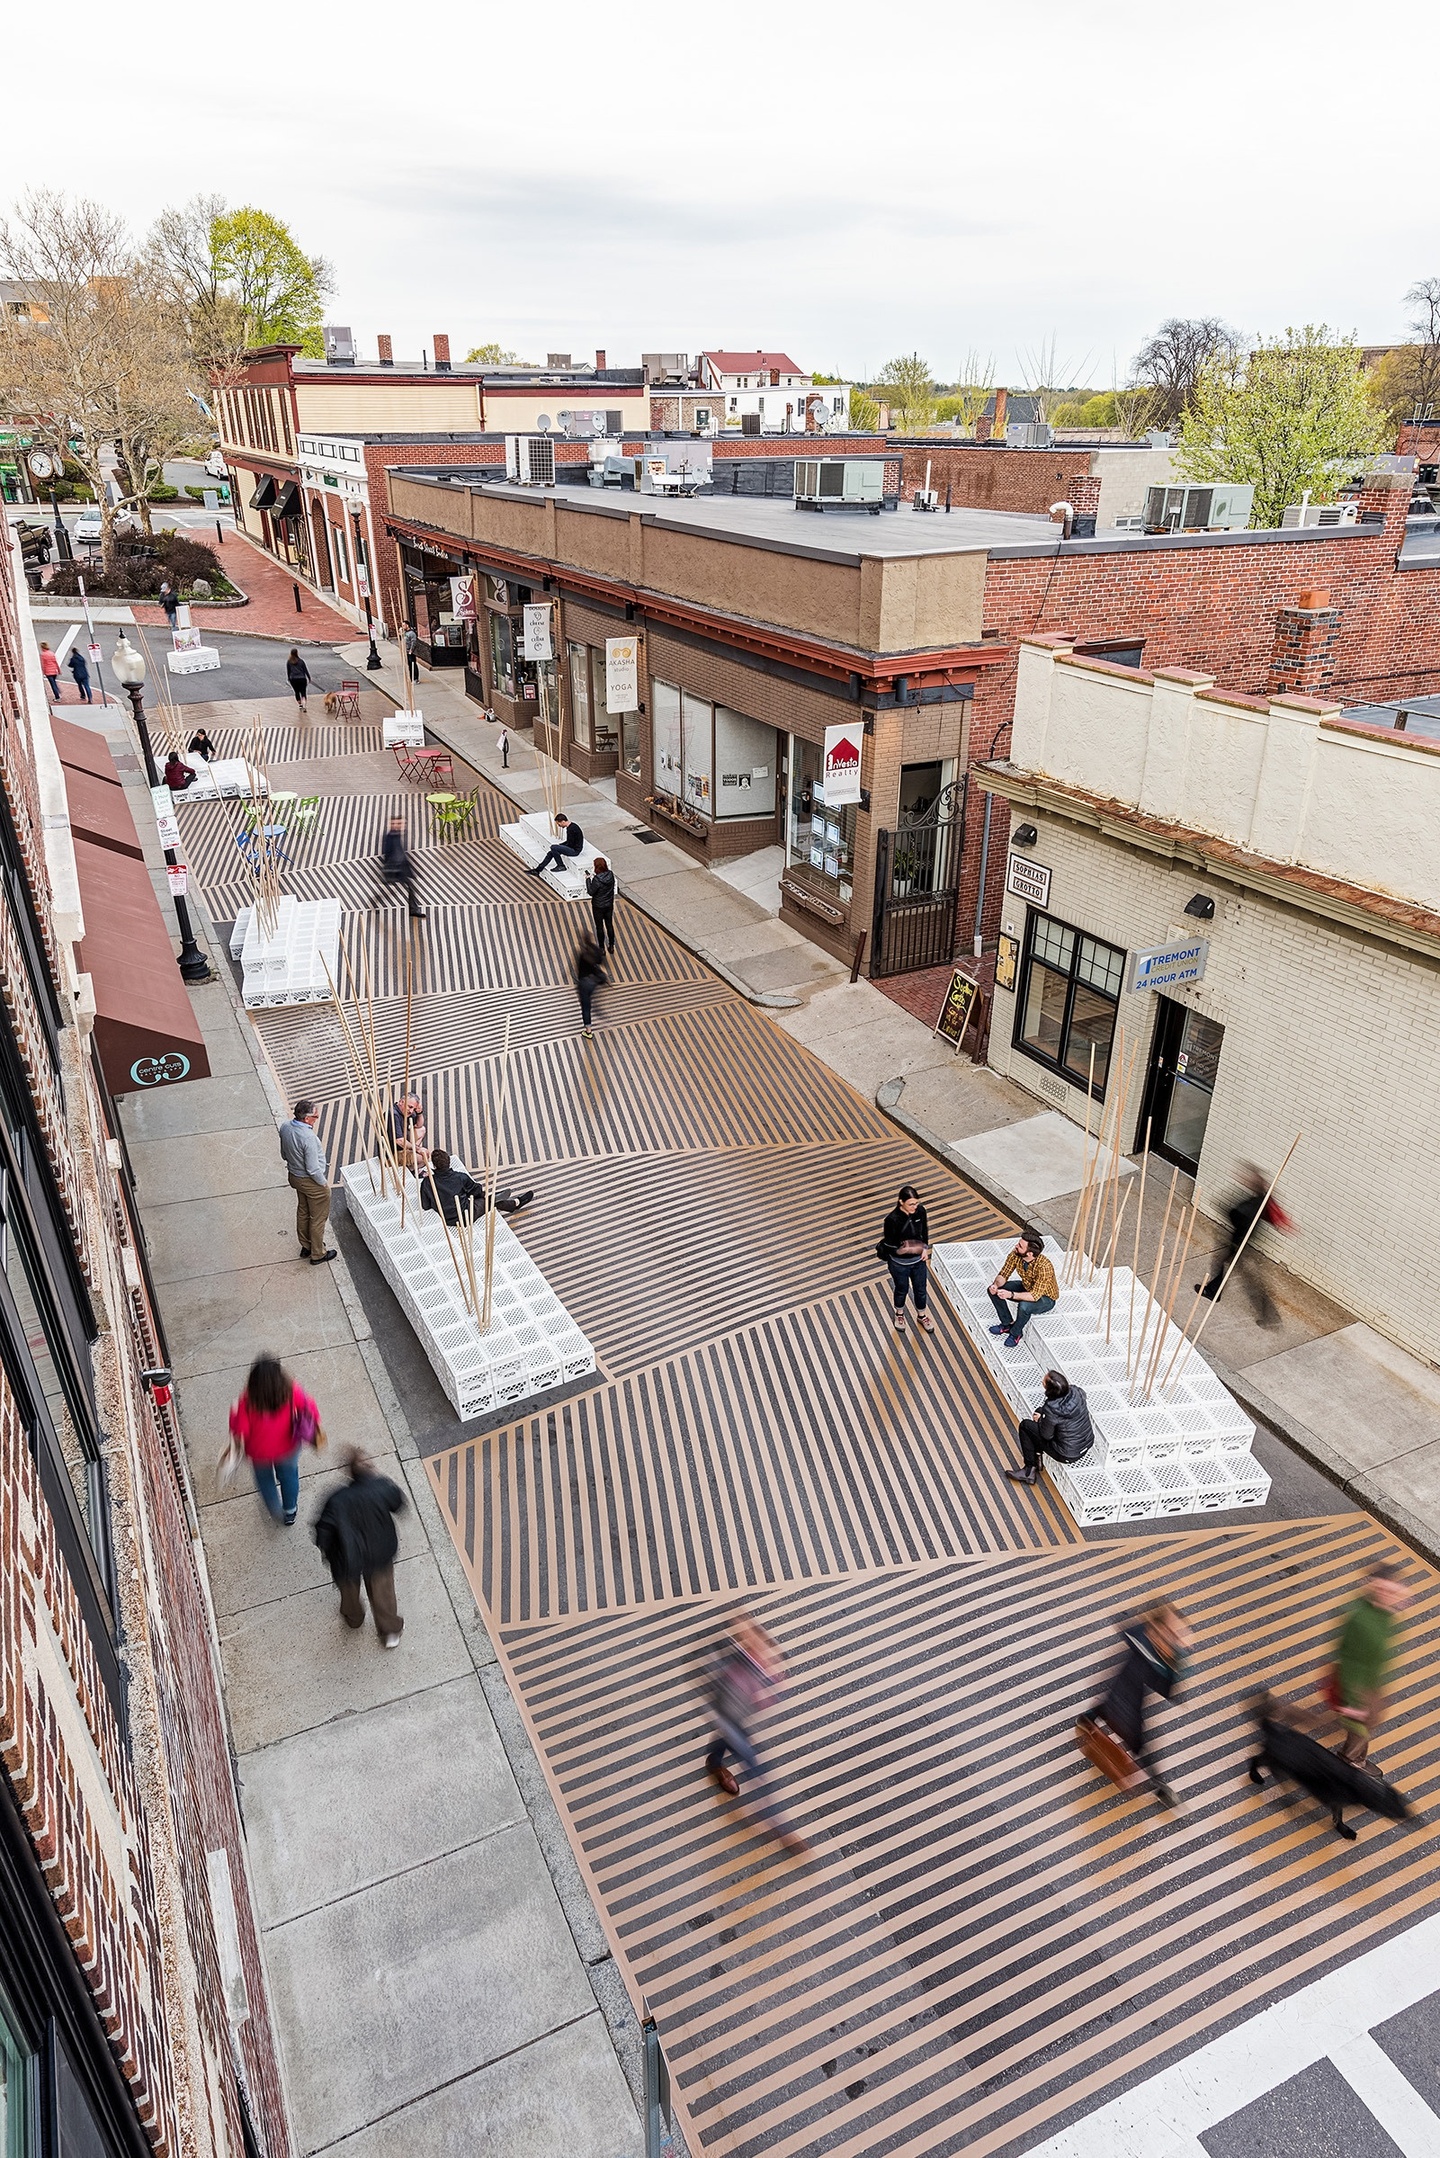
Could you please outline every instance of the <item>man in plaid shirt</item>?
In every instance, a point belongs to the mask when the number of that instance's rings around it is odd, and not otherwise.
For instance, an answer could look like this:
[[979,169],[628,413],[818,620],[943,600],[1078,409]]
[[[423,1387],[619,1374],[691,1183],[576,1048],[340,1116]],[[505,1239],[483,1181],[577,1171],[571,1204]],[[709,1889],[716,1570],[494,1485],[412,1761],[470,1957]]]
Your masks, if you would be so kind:
[[1043,1240],[1037,1232],[1024,1231],[989,1286],[989,1297],[999,1323],[988,1330],[995,1336],[1004,1335],[1006,1348],[1017,1347],[1031,1318],[1054,1308],[1059,1298],[1059,1288],[1053,1267],[1043,1250]]

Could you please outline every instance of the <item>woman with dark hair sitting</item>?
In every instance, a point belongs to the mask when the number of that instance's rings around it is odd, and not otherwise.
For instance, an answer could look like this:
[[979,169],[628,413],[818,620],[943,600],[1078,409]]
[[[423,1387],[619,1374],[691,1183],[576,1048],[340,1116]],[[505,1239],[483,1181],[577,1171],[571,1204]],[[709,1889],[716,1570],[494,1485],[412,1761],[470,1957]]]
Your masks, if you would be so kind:
[[230,1412],[229,1431],[252,1466],[257,1491],[269,1514],[289,1527],[296,1521],[299,1492],[299,1452],[302,1445],[319,1446],[322,1436],[317,1406],[290,1378],[277,1359],[269,1354],[260,1356],[251,1367],[243,1393]]
[[930,1241],[926,1211],[915,1188],[908,1184],[901,1189],[895,1208],[885,1217],[879,1250],[889,1268],[894,1291],[894,1323],[897,1331],[904,1331],[906,1297],[913,1294],[918,1326],[927,1333],[935,1330],[928,1311],[928,1263]]

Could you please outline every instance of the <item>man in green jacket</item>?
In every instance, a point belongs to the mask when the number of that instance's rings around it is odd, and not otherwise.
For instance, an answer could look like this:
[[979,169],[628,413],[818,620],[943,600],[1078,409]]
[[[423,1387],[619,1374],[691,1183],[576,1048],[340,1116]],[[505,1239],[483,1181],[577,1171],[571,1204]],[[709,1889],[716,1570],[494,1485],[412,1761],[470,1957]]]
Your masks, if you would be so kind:
[[1366,1761],[1369,1745],[1385,1711],[1384,1686],[1397,1644],[1399,1615],[1411,1602],[1411,1592],[1392,1563],[1380,1562],[1372,1569],[1344,1617],[1336,1647],[1333,1681],[1338,1712],[1346,1731],[1344,1758],[1359,1766]]

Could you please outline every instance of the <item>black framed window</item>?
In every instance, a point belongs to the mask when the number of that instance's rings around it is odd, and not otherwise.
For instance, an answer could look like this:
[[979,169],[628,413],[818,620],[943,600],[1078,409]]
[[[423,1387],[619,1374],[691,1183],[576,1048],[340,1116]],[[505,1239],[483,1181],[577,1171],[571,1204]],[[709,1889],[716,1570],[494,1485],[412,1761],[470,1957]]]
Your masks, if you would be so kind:
[[1015,1046],[1077,1085],[1087,1085],[1094,1051],[1094,1098],[1103,1099],[1108,1074],[1126,951],[1033,909],[1028,914],[1025,953],[1016,1009]]
[[30,2042],[23,2024],[0,1984],[0,2158],[39,2158],[38,2048]]

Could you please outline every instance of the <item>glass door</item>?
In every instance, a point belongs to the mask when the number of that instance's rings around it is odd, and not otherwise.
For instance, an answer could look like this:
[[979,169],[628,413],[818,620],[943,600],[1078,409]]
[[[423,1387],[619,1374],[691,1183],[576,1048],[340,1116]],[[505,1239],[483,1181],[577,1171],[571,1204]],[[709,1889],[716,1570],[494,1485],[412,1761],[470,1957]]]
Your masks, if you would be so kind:
[[1144,1117],[1150,1118],[1152,1150],[1192,1175],[1197,1172],[1217,1075],[1224,1028],[1201,1013],[1161,996],[1146,1101],[1137,1142],[1143,1145]]

